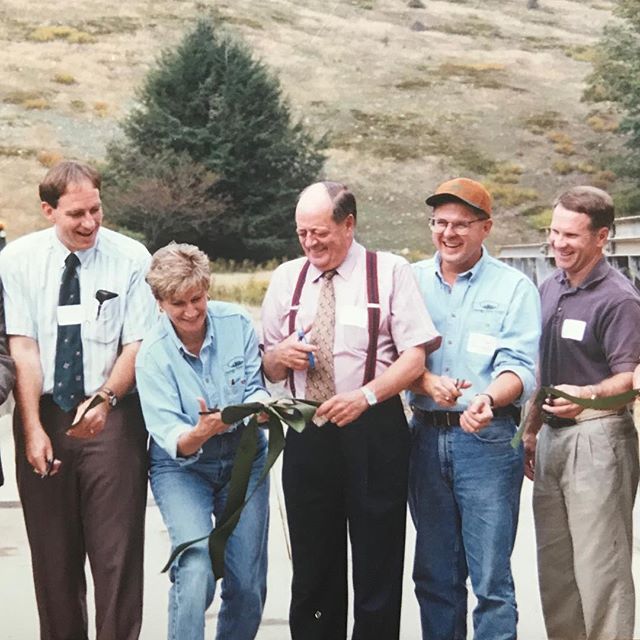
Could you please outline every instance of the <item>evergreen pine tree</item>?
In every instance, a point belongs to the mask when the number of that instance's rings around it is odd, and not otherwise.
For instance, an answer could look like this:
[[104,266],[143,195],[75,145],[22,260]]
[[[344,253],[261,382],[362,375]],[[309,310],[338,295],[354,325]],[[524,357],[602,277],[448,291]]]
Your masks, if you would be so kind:
[[[140,93],[140,106],[129,115],[124,124],[125,140],[109,148],[107,172],[112,183],[110,212],[119,224],[146,234],[140,223],[144,216],[129,216],[136,192],[149,194],[149,189],[140,190],[138,183],[158,178],[157,163],[166,163],[163,179],[170,180],[179,165],[184,173],[185,158],[206,172],[207,178],[194,186],[194,196],[201,203],[204,190],[215,214],[207,223],[199,219],[195,225],[181,224],[181,241],[189,227],[199,230],[191,240],[214,257],[248,258],[256,261],[295,254],[297,249],[292,228],[292,213],[296,194],[316,177],[322,166],[321,142],[314,141],[300,123],[294,123],[277,80],[262,63],[253,59],[247,48],[204,21],[200,21],[175,50],[165,52],[154,69],[150,72]],[[195,215],[194,207],[187,207],[178,216]],[[172,216],[165,216],[170,227]]]

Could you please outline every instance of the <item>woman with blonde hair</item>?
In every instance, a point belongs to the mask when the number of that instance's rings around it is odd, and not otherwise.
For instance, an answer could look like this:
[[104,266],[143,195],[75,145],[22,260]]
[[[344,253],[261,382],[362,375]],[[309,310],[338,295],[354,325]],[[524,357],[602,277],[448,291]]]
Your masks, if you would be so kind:
[[[151,488],[169,533],[173,550],[182,543],[208,534],[225,508],[232,466],[244,423],[229,425],[222,422],[221,409],[228,405],[269,398],[261,377],[258,342],[250,320],[242,309],[235,304],[208,300],[210,270],[208,257],[194,245],[172,243],[154,253],[147,280],[163,314],[142,345],[136,362],[136,378],[146,424],[151,436],[149,452]],[[260,624],[266,593],[268,507],[268,483],[263,483],[244,510],[236,528],[228,540],[225,557],[225,575],[221,583],[222,602],[217,627],[217,639],[252,640]],[[205,540],[189,548],[175,560],[170,570],[169,617],[168,640],[203,640],[205,627],[205,612],[214,598],[215,582]],[[254,461],[248,492],[255,486],[266,457],[266,439],[260,431],[258,450]]]

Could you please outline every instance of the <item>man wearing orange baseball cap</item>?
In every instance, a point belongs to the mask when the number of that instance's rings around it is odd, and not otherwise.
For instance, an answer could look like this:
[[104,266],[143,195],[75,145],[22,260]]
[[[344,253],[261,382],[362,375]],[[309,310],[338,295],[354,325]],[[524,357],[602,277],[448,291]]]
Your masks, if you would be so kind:
[[483,185],[468,178],[457,178],[441,184],[425,202],[434,208],[429,223],[437,252],[433,258],[413,264],[419,287],[438,331],[444,336],[441,348],[426,357],[426,372],[413,384],[409,393],[414,434],[410,466],[409,505],[417,532],[414,571],[415,590],[420,606],[423,637],[432,640],[461,640],[466,638],[467,580],[469,575],[478,603],[473,615],[475,640],[503,640],[516,638],[517,611],[510,561],[517,525],[523,470],[523,447],[513,449],[509,443],[517,428],[521,406],[536,387],[535,373],[540,327],[539,295],[533,283],[522,273],[491,257],[483,243],[493,226],[491,195]]

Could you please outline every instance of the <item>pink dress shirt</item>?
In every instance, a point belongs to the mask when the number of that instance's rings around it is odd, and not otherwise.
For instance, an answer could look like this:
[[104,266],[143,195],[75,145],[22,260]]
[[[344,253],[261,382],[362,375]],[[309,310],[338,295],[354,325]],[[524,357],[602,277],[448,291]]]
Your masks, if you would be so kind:
[[[392,364],[405,349],[425,344],[428,352],[438,349],[441,339],[427,311],[411,268],[404,258],[390,253],[378,252],[378,280],[381,312],[376,367],[376,377]],[[354,390],[362,386],[369,339],[365,256],[366,252],[363,246],[354,241],[333,279],[336,303],[336,318],[334,352],[336,387],[338,393]],[[267,352],[289,335],[289,315],[294,288],[306,258],[299,258],[280,265],[273,273],[262,307],[263,344]],[[321,284],[320,279],[322,272],[310,264],[302,292],[296,322],[296,329],[308,329],[315,317]],[[296,395],[303,398],[307,371],[295,371]],[[306,338],[313,345],[313,326]]]

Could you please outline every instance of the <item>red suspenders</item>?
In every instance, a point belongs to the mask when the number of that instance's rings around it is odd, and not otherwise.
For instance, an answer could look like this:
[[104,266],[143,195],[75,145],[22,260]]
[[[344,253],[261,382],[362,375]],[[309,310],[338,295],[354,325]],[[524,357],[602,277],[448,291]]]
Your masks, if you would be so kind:
[[366,251],[366,269],[368,308],[368,318],[369,340],[365,370],[363,380],[363,386],[375,378],[376,359],[379,331],[380,311],[377,268],[377,252]]
[[[375,376],[376,361],[379,332],[380,310],[377,265],[377,253],[366,250],[366,269],[368,312],[369,341],[363,379],[363,385],[371,381]],[[301,270],[293,293],[289,315],[289,335],[295,331],[295,322],[299,306],[302,291],[310,264],[307,260]],[[293,371],[289,371],[289,387],[293,398],[296,394]]]
[[[302,290],[310,264],[309,260],[306,260],[300,272],[293,295],[291,303],[291,307],[289,313],[289,336],[295,331],[295,322],[298,310]],[[296,396],[294,377],[293,370],[289,370],[289,386],[292,398]]]

